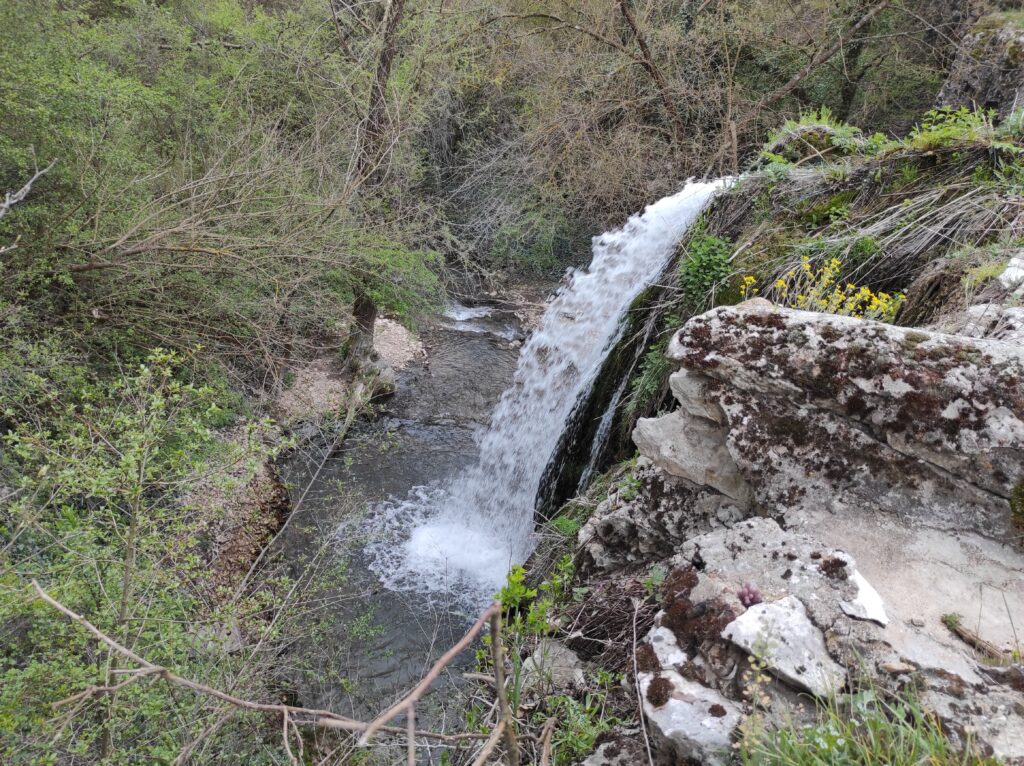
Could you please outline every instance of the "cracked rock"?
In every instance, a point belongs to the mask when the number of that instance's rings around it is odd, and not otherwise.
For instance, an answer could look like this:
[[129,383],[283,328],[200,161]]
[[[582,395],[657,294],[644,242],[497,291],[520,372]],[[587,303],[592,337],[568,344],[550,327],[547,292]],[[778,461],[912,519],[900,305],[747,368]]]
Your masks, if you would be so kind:
[[778,601],[754,605],[728,625],[721,635],[749,653],[766,662],[769,670],[778,677],[819,697],[827,697],[838,692],[846,684],[846,670],[830,657],[821,631],[812,624],[803,603],[793,595]]

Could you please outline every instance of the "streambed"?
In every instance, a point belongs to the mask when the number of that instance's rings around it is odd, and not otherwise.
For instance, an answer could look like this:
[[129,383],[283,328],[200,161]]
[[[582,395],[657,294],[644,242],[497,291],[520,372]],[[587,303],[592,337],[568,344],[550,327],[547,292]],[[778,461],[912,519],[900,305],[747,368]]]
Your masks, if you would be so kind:
[[[415,487],[440,484],[473,463],[479,455],[479,433],[486,428],[495,405],[512,380],[524,332],[521,305],[464,307],[458,304],[420,329],[424,351],[398,372],[396,394],[382,403],[372,421],[361,424],[338,451],[323,461],[326,443],[307,446],[285,469],[295,502],[306,493],[282,540],[284,556],[296,571],[311,566],[327,589],[317,597],[330,602],[330,614],[313,640],[293,651],[303,666],[292,673],[294,686],[304,705],[328,708],[358,717],[373,716],[420,679],[428,666],[464,633],[475,617],[454,604],[385,589],[370,568],[368,519],[377,504],[391,497],[404,497]],[[434,724],[443,725],[444,710],[433,710]],[[461,658],[462,668],[473,663],[471,652]]]
[[[664,272],[686,230],[727,181],[694,182],[629,219],[622,228],[594,237],[592,262],[587,269],[570,271],[525,343],[514,312],[458,306],[431,324],[425,335],[426,358],[409,366],[398,380],[398,392],[371,427],[347,441],[340,453],[296,461],[289,482],[304,489],[285,542],[287,558],[301,571],[325,570],[331,618],[302,638],[312,666],[298,669],[296,687],[304,703],[366,718],[421,677],[433,658],[453,643],[501,586],[511,565],[525,560],[534,547],[535,510],[544,475],[578,407],[587,398],[606,356],[623,331],[626,312],[637,295]],[[417,712],[420,723],[444,726],[444,706]],[[435,701],[456,696],[434,694]],[[456,687],[459,674],[449,673]]]

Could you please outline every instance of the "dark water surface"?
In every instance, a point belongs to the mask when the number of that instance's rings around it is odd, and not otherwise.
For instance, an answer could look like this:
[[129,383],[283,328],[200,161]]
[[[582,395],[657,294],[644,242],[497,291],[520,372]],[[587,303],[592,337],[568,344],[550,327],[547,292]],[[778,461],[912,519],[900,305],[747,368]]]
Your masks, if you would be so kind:
[[[293,574],[315,571],[319,609],[317,626],[288,653],[296,668],[289,674],[303,705],[328,708],[364,719],[374,716],[418,682],[435,659],[457,641],[476,617],[436,603],[429,605],[414,594],[390,592],[379,584],[364,555],[366,520],[376,503],[391,497],[405,497],[413,487],[441,482],[476,461],[478,433],[486,427],[497,400],[511,382],[518,358],[521,327],[513,314],[496,310],[490,317],[480,317],[470,310],[434,320],[420,335],[427,351],[398,374],[396,395],[381,404],[377,418],[359,425],[342,448],[323,461],[328,444],[309,445],[285,468],[294,503],[302,499],[280,543]],[[433,702],[418,707],[418,720],[422,727],[459,728],[442,701],[461,684],[457,671],[473,665],[472,652],[466,652],[449,674],[445,694],[433,694]]]

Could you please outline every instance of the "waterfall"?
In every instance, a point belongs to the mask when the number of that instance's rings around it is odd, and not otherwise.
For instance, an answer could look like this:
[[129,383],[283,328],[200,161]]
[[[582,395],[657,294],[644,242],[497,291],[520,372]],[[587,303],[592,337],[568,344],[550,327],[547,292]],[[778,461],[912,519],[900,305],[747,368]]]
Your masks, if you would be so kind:
[[726,181],[691,182],[681,191],[648,206],[642,214],[634,215],[622,228],[593,238],[593,259],[588,269],[573,271],[547,309],[541,323],[523,347],[512,386],[503,394],[481,439],[479,461],[441,486],[414,488],[406,499],[389,501],[372,513],[369,549],[371,567],[387,588],[450,595],[470,607],[486,601],[503,586],[510,565],[524,561],[533,548],[534,507],[541,478],[577,401],[588,392],[604,358],[618,338],[623,319],[633,299],[664,270],[682,236],[715,193],[725,187]]

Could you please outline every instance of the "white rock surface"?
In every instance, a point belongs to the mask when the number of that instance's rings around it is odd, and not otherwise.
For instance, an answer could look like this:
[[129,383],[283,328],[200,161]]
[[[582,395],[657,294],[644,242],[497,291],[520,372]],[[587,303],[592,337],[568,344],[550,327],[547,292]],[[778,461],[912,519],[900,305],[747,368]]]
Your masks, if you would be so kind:
[[1008,290],[1015,291],[1019,288],[1024,287],[1024,255],[1019,255],[1012,258],[1004,272],[998,278],[1001,285]]
[[884,627],[890,622],[886,613],[883,600],[877,591],[858,570],[854,570],[850,577],[858,589],[857,596],[851,601],[841,601],[840,605],[844,613],[857,619],[868,620],[875,622]]
[[846,684],[846,670],[833,660],[829,654],[821,631],[811,623],[803,603],[793,595],[778,601],[754,605],[727,626],[721,636],[748,652],[766,661],[771,672],[788,682],[821,697],[836,693]]
[[543,691],[555,688],[583,687],[585,681],[582,662],[574,652],[558,641],[543,639],[536,650],[523,664],[523,687]]
[[651,630],[646,639],[653,649],[660,664],[663,668],[673,668],[687,662],[688,658],[687,654],[681,649],[675,636],[670,629],[660,626],[656,626]]
[[[743,718],[740,707],[713,690],[684,678],[675,671],[663,671],[658,674],[643,672],[637,677],[644,702],[644,711],[651,733],[658,742],[660,752],[673,751],[678,763],[690,759],[709,766],[731,763],[732,734]],[[648,700],[648,691],[657,676],[671,685],[667,703],[657,708]]]
[[680,407],[697,417],[704,418],[720,425],[725,425],[725,414],[715,401],[706,397],[704,392],[707,385],[713,383],[712,379],[692,371],[682,369],[670,376],[669,381],[670,387]]
[[639,419],[632,437],[641,453],[669,474],[686,479],[698,485],[706,485],[737,501],[745,502],[750,492],[726,446],[726,429],[682,409],[658,418]]

